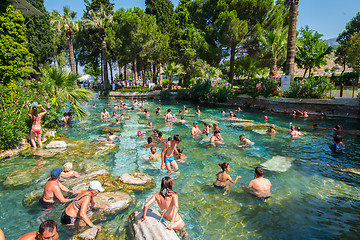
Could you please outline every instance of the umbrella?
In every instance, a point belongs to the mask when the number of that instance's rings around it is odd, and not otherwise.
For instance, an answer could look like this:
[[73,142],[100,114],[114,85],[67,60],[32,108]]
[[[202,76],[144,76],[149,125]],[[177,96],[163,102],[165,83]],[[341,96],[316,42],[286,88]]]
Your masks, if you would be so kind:
[[95,77],[88,74],[87,74],[85,75],[84,75],[79,78],[78,77],[78,82],[91,81],[95,80]]

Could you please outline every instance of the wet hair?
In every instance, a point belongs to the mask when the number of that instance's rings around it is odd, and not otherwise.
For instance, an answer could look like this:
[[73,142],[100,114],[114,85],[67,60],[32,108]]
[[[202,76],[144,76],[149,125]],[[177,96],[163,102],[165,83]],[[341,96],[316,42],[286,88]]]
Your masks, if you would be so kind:
[[263,176],[264,172],[263,168],[259,167],[256,167],[255,169],[255,173],[257,177],[259,177]]
[[148,144],[152,143],[152,139],[153,138],[149,137],[147,139]]
[[65,117],[68,115],[66,112],[62,115]]
[[158,130],[155,129],[153,132],[155,133],[153,134],[158,133]]
[[223,172],[225,172],[229,165],[229,163],[225,162],[221,163],[218,164],[221,168]]
[[171,109],[168,109],[167,111],[168,113],[171,112]]
[[33,108],[32,106],[32,116],[37,117],[39,113],[39,112],[38,108],[34,106]]
[[134,107],[131,107],[131,110],[134,110]]
[[184,120],[184,116],[181,116],[181,120]]
[[174,135],[173,139],[178,142],[182,141],[181,140],[181,139],[180,135],[176,134],[178,135]]
[[300,131],[300,127],[297,127],[296,130],[299,131]]
[[184,110],[188,110],[186,106]]
[[170,137],[169,136],[168,141],[171,141],[173,139]]
[[163,178],[162,177],[160,193],[163,198],[171,196],[175,193],[175,194],[177,193],[172,190],[173,184],[173,179],[167,176]]
[[207,122],[204,122],[204,125],[205,127],[209,125]]
[[157,110],[160,110],[160,107],[158,107]]
[[163,134],[162,132],[158,132],[158,136],[161,138]]
[[236,113],[235,115],[234,113],[233,117],[237,117]]
[[112,134],[113,136],[114,132],[113,130],[109,130],[108,132],[111,136]]
[[146,109],[144,109],[144,112],[147,113],[149,111]]
[[156,147],[154,146],[150,148],[152,154],[155,154],[156,152]]
[[47,230],[50,232],[53,232],[57,227],[57,225],[55,221],[53,220],[49,220],[42,222],[39,227],[38,233],[42,236],[46,229]]
[[159,112],[160,111],[156,110],[156,114],[159,114]]
[[217,134],[221,132],[219,130],[215,130],[214,133],[215,136]]
[[273,125],[272,123],[270,126],[271,129],[274,129],[275,127],[274,123]]
[[240,140],[242,137],[246,137],[244,135],[240,135],[239,138]]
[[72,163],[68,162],[64,164],[63,167],[63,171],[64,173],[69,172],[72,170]]
[[120,121],[118,120],[120,119],[116,118],[116,122]]
[[105,111],[107,109],[105,108],[102,110]]
[[335,125],[334,129],[338,130],[342,130],[342,129],[341,125]]
[[294,126],[290,126],[290,128],[292,131],[296,128]]
[[332,137],[334,138],[332,139],[336,142],[334,143],[338,143],[342,142],[342,136],[340,135],[336,135]]
[[182,113],[182,110],[179,110],[179,113]]

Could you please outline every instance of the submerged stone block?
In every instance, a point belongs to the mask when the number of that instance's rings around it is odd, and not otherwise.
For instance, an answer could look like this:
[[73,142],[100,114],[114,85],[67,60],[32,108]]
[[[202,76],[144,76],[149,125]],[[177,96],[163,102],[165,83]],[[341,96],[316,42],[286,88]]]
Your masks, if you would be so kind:
[[66,148],[67,146],[66,142],[64,141],[52,141],[45,147],[48,148]]
[[103,227],[102,226],[101,230],[95,229],[97,228],[92,228],[88,229],[83,232],[76,235],[70,238],[69,240],[114,240],[115,238],[113,234],[105,228]]

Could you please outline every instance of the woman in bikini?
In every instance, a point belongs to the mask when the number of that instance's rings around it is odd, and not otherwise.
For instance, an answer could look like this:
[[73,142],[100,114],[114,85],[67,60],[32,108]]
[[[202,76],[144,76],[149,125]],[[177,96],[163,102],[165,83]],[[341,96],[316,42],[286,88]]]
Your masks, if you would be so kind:
[[232,179],[228,173],[230,170],[230,168],[229,163],[225,162],[221,163],[218,164],[221,168],[221,170],[216,174],[217,178],[217,179],[213,184],[214,186],[218,188],[224,189],[226,190],[224,194],[225,195],[230,188],[230,183],[236,184],[236,183],[239,178],[243,178],[241,176],[237,176],[235,180],[232,180]]
[[156,193],[145,203],[143,211],[143,216],[140,217],[137,222],[145,221],[145,217],[148,209],[150,205],[156,201],[161,209],[162,215],[161,220],[166,224],[166,228],[170,230],[172,229],[179,230],[181,235],[186,238],[188,234],[186,231],[186,226],[184,222],[180,216],[178,212],[179,208],[178,198],[178,194],[172,190],[173,182],[172,178],[168,177],[164,177],[161,183],[161,187],[160,191]]
[[47,113],[46,109],[43,108],[42,105],[37,105],[44,111],[40,113],[37,107],[35,106],[32,107],[31,115],[30,112],[31,106],[28,110],[27,114],[32,120],[33,121],[32,126],[30,133],[30,135],[31,143],[34,149],[38,148],[36,146],[35,137],[37,133],[38,144],[39,142],[39,147],[42,148],[42,142],[41,137],[42,133],[41,122],[41,117]]
[[105,190],[101,187],[101,183],[97,181],[92,181],[89,185],[89,189],[84,191],[74,198],[73,202],[70,203],[62,214],[61,219],[61,223],[64,225],[73,225],[77,219],[82,219],[89,227],[94,228],[101,229],[101,226],[96,225],[92,222],[87,214],[91,207],[96,208],[105,209],[108,205],[101,206],[101,207],[96,204],[93,199],[93,196],[96,196],[99,192],[103,192]]
[[219,144],[223,144],[222,140],[223,140],[222,138],[219,130],[216,130],[215,129],[214,134],[210,139],[210,141],[212,145]]

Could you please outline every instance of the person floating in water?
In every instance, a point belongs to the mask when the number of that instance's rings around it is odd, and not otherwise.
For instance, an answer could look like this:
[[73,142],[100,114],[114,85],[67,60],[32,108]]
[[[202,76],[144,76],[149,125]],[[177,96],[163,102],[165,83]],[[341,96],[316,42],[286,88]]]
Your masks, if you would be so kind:
[[200,124],[196,121],[193,122],[193,127],[191,128],[191,132],[192,136],[197,136],[201,133],[202,133],[200,129],[198,128],[198,124]]
[[184,126],[190,126],[189,121],[188,123],[185,119],[184,121],[184,116],[181,116],[181,120],[179,120],[179,124],[180,123]]
[[215,129],[214,134],[210,139],[210,141],[212,145],[219,144],[223,144],[222,140],[223,142],[223,140],[221,136],[220,131],[216,130]]
[[254,196],[262,200],[264,200],[270,197],[271,195],[271,182],[267,179],[263,177],[264,172],[263,168],[259,167],[255,167],[255,179],[250,181],[248,185],[242,184],[242,188]]
[[[39,229],[38,231],[34,231],[29,233],[27,233],[19,238],[17,239],[20,240],[58,240],[59,238],[59,236],[57,232],[57,225],[55,221],[53,220],[46,220],[40,224]],[[1,240],[1,236],[0,238]]]
[[56,168],[51,171],[51,177],[47,182],[45,185],[43,195],[40,199],[39,202],[40,206],[44,209],[51,209],[54,204],[56,199],[63,203],[71,202],[73,200],[71,199],[64,198],[63,193],[62,195],[61,190],[69,193],[76,194],[76,192],[70,190],[60,183],[59,181],[63,170],[60,168]]
[[276,131],[275,130],[275,125],[273,124],[271,124],[269,129],[268,129],[266,133],[269,135],[275,135]]
[[243,177],[239,176],[237,176],[235,180],[232,180],[232,179],[228,173],[230,171],[230,167],[229,163],[225,162],[217,164],[221,167],[221,170],[216,174],[217,178],[217,179],[213,184],[214,186],[218,188],[224,189],[226,190],[224,194],[225,195],[226,195],[231,186],[230,183],[236,184],[238,179]]
[[[39,146],[39,148],[42,148],[42,138],[41,140],[42,132],[41,121],[41,117],[47,113],[46,109],[43,108],[42,105],[37,105],[37,102],[36,105],[31,108],[31,105],[29,108],[27,114],[31,119],[33,121],[30,133],[30,138],[31,144],[35,150],[37,148],[35,140],[36,135],[37,133],[37,138]],[[38,106],[44,111],[40,113],[39,113],[37,106]],[[31,110],[31,114],[28,112],[30,112],[30,108]]]
[[171,165],[174,169],[174,171],[178,171],[179,169],[174,157],[174,152],[177,154],[179,154],[176,148],[179,143],[181,142],[181,138],[180,135],[174,135],[173,139],[165,144],[165,146],[162,151],[161,156],[162,161],[161,168],[162,169],[165,163],[165,165],[169,173],[171,172]]
[[245,137],[244,135],[240,135],[239,138],[240,142],[240,146],[239,144],[238,147],[242,147],[251,145],[255,145],[253,144],[255,143],[246,138]]
[[329,147],[333,153],[337,153],[342,151],[345,147],[345,145],[342,141],[342,136],[338,135],[334,135],[336,136],[333,136],[333,144],[329,146]]
[[145,204],[143,210],[143,215],[138,219],[137,224],[146,220],[146,216],[148,208],[156,201],[161,210],[162,214],[161,219],[165,224],[167,229],[172,230],[170,229],[179,230],[180,237],[187,238],[188,234],[186,231],[186,226],[184,222],[178,213],[179,209],[179,205],[178,194],[172,190],[173,186],[173,180],[169,177],[164,177],[161,182],[161,187],[160,191],[154,194]]
[[156,152],[157,150],[155,146],[152,146],[150,149],[152,155],[150,155],[148,159],[145,159],[144,157],[142,158],[146,161],[156,162],[159,162],[159,160],[161,156],[157,153]]

